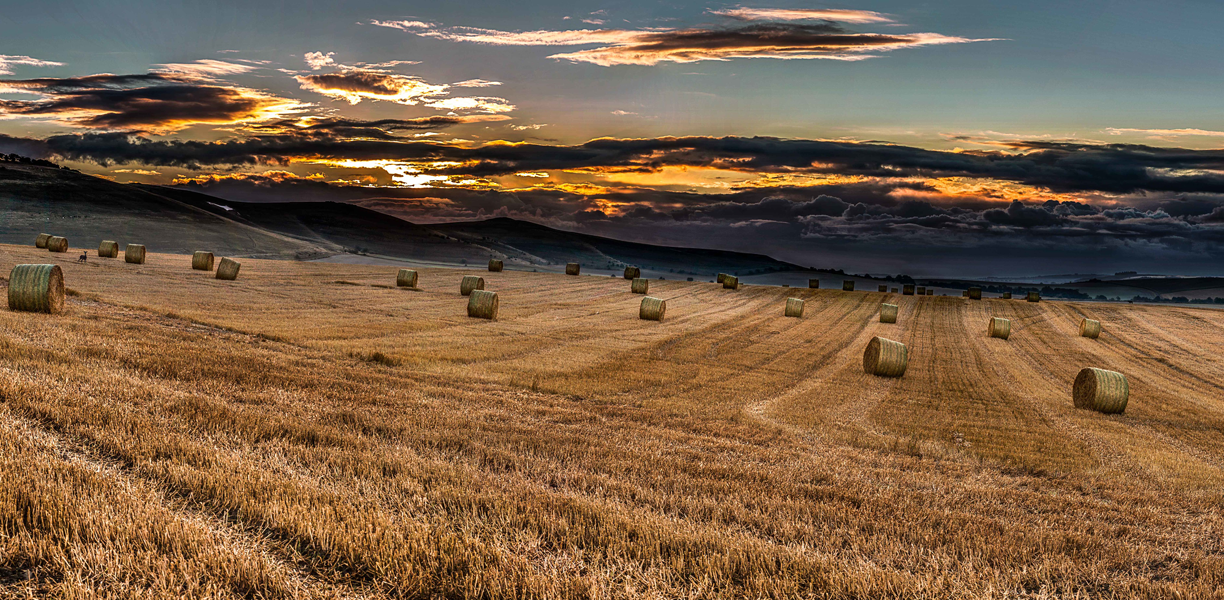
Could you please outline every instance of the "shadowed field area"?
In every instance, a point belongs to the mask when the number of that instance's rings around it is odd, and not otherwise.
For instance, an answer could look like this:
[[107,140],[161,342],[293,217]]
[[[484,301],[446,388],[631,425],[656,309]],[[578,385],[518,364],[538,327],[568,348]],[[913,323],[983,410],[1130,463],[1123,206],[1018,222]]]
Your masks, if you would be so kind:
[[[0,596],[98,598],[542,598],[1215,597],[1224,583],[1224,311],[1185,308],[988,300],[748,286],[735,292],[710,284],[651,280],[650,294],[669,301],[663,323],[638,320],[639,296],[620,278],[422,269],[417,290],[396,289],[394,267],[245,260],[237,282],[190,270],[191,256],[150,254],[144,266],[0,245],[0,276],[19,263],[60,263],[71,298],[62,316],[0,311]],[[1083,366],[1126,373],[1132,394],[1125,414],[1109,416],[1072,408],[1070,384]],[[909,370],[900,380],[864,375],[862,349],[877,334],[909,345]],[[501,297],[498,321],[468,319],[458,283],[464,274],[480,274]],[[990,316],[1012,319],[1010,340],[986,337]],[[1103,322],[1099,340],[1077,337],[1083,316]],[[803,319],[782,317],[786,297],[806,299]],[[901,305],[897,324],[877,322],[883,301]]]

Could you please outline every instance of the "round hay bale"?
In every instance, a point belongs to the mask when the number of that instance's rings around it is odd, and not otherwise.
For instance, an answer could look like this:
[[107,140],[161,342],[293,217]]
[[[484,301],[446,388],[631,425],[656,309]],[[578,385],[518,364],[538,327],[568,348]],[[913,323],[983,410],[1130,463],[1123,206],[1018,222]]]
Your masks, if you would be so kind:
[[720,284],[724,283],[725,279],[728,275],[725,273],[718,273],[716,279],[716,283]]
[[968,297],[972,300],[982,300],[982,291],[980,287],[971,287],[968,291]]
[[891,293],[898,293],[898,288],[894,287],[895,288],[891,288]]
[[69,248],[67,238],[60,236],[50,236],[47,241],[46,248],[51,252],[55,252],[60,253],[67,252]]
[[1089,409],[1108,414],[1118,414],[1124,411],[1128,402],[1129,392],[1128,381],[1123,374],[1108,370],[1093,368],[1084,368],[1078,373],[1073,386],[1073,401],[1076,408]]
[[1010,292],[1005,292],[1001,295],[1003,299],[1012,299],[1012,293]]
[[902,343],[874,336],[867,346],[864,353],[863,362],[864,369],[867,374],[885,377],[902,377],[906,371],[908,360],[906,346]]
[[231,281],[236,280],[238,276],[240,268],[240,263],[229,258],[222,258],[216,270],[215,279]]
[[918,286],[916,289],[916,295],[921,296],[927,295],[926,294],[926,287],[924,286]]
[[639,267],[631,266],[626,266],[624,272],[624,278],[629,280],[633,280],[641,277],[641,271]]
[[648,294],[649,280],[647,279],[638,277],[633,279],[631,285],[631,292],[637,294]]
[[144,264],[146,257],[146,249],[144,245],[132,244],[127,244],[125,248],[125,262],[135,264]]
[[116,258],[118,255],[119,247],[116,241],[105,240],[101,242],[98,249],[98,256],[105,258]]
[[666,309],[666,300],[648,296],[643,298],[640,307],[639,318],[645,320],[662,321],[664,317]]
[[737,276],[726,275],[723,281],[723,285],[724,289],[730,289],[734,290],[739,288],[739,282]]
[[576,276],[580,274],[580,263],[567,263],[565,271],[566,275]]
[[885,293],[889,292],[888,291],[888,286],[886,285],[878,285],[878,292]]
[[1003,318],[991,317],[988,327],[988,336],[994,338],[1000,338],[1004,340],[1008,339],[1010,335],[1011,325],[1011,320]]
[[193,253],[192,268],[194,270],[213,271],[215,258],[212,252],[197,251]]
[[855,282],[852,280],[843,280],[843,291],[854,291],[855,286]]
[[483,277],[471,276],[464,276],[461,282],[461,287],[460,291],[462,296],[469,296],[474,290],[484,290],[485,283]]
[[1086,318],[1081,320],[1080,327],[1080,336],[1095,339],[1099,337],[1101,330],[1101,326],[1100,321]]
[[820,279],[809,279],[808,285],[809,289],[820,289]]
[[1040,302],[1041,298],[1039,292],[1033,291],[1027,292],[1027,299],[1026,297],[1027,302]]
[[803,316],[805,301],[797,298],[788,298],[786,303],[784,316],[789,317],[801,318]]
[[488,272],[501,272],[504,268],[504,264],[503,260],[495,259],[490,258],[488,265]]
[[400,269],[398,272],[396,282],[398,287],[403,287],[416,288],[418,280],[418,273],[416,270],[404,269]]
[[48,241],[52,236],[46,233],[40,233],[36,238],[36,242],[35,244],[36,248],[46,249]]
[[908,295],[910,296],[915,295],[915,285],[911,284],[903,284],[903,295]]
[[62,312],[65,296],[62,269],[57,265],[49,265],[21,264],[14,267],[9,275],[8,298],[9,309],[14,311],[37,312],[56,314]]
[[932,289],[927,289],[926,294],[926,295],[931,296],[935,295],[934,294],[934,290]]
[[471,292],[468,303],[468,316],[472,318],[480,318],[494,320],[497,316],[499,305],[498,293],[480,289],[476,289]]
[[898,305],[885,303],[881,305],[880,314],[880,323],[896,323],[899,309]]

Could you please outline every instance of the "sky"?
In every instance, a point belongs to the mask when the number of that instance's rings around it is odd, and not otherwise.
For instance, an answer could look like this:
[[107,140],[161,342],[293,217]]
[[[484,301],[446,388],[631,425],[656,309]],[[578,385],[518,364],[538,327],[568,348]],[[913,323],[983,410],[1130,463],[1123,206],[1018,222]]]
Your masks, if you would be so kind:
[[87,2],[3,2],[0,12],[0,151],[47,159],[117,181],[181,186],[237,201],[334,200],[352,202],[421,223],[507,216],[627,240],[764,253],[805,266],[930,276],[994,276],[1129,271],[1224,276],[1224,68],[1223,3],[1204,0],[1027,1],[677,2],[635,1],[523,2],[173,2],[102,0]]

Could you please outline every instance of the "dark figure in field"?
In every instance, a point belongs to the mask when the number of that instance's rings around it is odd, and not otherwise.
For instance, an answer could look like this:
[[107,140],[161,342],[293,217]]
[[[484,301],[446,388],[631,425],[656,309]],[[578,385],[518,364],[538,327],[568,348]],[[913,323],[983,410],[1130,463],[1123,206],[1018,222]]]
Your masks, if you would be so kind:
[[85,251],[78,257],[78,262],[86,262],[87,260],[88,253],[89,252]]

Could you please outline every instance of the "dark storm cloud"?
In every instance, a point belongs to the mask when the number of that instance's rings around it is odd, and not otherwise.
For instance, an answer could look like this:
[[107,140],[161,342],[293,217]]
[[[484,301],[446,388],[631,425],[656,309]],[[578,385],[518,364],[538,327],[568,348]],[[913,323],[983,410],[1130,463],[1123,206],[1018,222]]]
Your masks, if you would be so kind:
[[367,139],[390,140],[402,139],[396,133],[440,130],[462,124],[505,120],[509,118],[497,115],[476,115],[468,116],[446,115],[433,116],[407,119],[360,120],[341,118],[287,119],[266,123],[254,124],[244,127],[243,131],[260,136],[286,136],[314,138]]

